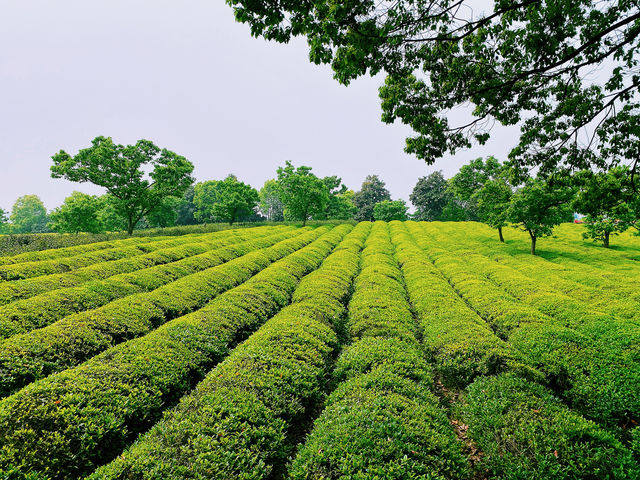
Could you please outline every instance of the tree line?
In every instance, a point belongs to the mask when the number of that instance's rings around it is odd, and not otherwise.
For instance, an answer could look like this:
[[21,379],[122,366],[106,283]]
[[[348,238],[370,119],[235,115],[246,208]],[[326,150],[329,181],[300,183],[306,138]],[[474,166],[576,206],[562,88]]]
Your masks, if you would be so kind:
[[224,180],[210,180],[196,183],[192,175],[193,165],[185,158],[145,140],[126,146],[114,144],[111,138],[97,137],[89,148],[81,150],[73,157],[63,151],[53,156],[52,176],[79,182],[88,182],[104,187],[108,192],[100,197],[74,191],[60,206],[49,213],[36,195],[25,195],[16,201],[10,215],[0,209],[0,233],[34,233],[52,231],[63,233],[121,231],[132,233],[134,228],[161,227],[219,222],[291,221],[326,220],[386,221],[411,219],[426,221],[480,221],[496,229],[500,241],[504,241],[503,227],[512,225],[527,232],[531,239],[531,253],[535,254],[537,239],[550,235],[557,224],[573,221],[574,211],[584,215],[585,238],[591,238],[609,247],[611,237],[631,227],[639,228],[640,202],[628,167],[618,166],[605,171],[584,170],[571,175],[562,173],[518,180],[511,165],[491,157],[472,160],[447,181],[440,170],[419,179],[409,198],[416,212],[408,215],[408,207],[403,200],[393,200],[384,182],[376,175],[368,175],[358,191],[350,190],[338,176],[317,177],[309,166],[295,166],[289,161],[277,170],[275,178],[267,180],[259,191],[230,174]]

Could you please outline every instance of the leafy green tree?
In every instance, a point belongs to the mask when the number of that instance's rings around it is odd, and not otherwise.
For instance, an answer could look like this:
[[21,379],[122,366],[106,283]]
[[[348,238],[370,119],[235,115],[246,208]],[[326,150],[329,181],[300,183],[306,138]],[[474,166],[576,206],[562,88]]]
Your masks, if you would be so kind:
[[277,178],[279,195],[284,205],[284,212],[285,218],[301,220],[305,226],[307,220],[323,212],[328,202],[329,193],[326,184],[319,178],[312,173],[310,167],[302,166],[295,168],[290,161],[287,161],[285,167],[279,167],[277,171]]
[[375,205],[374,210],[374,219],[390,222],[388,221],[398,220],[402,221],[407,220],[407,207],[404,201],[400,200],[393,201],[389,200],[385,200]]
[[488,179],[482,186],[473,196],[478,208],[478,213],[480,220],[498,231],[500,242],[504,242],[503,229],[508,223],[508,210],[513,193],[512,188],[504,176]]
[[467,221],[474,220],[475,214],[474,212],[470,210],[467,204],[452,196],[451,196],[442,210],[442,212],[437,219],[441,221]]
[[356,210],[353,200],[354,192],[348,190],[339,177],[335,176],[330,176],[322,179],[326,186],[328,191],[328,201],[325,211],[315,216],[314,219],[331,219],[348,220],[354,217]]
[[573,192],[565,183],[553,183],[538,179],[528,179],[523,187],[519,188],[513,195],[507,213],[509,221],[530,234],[531,242],[531,254],[535,256],[537,239],[552,235],[554,227],[567,220],[572,211],[569,205],[572,200]]
[[12,208],[11,218],[11,230],[16,233],[42,233],[48,231],[47,225],[49,220],[45,206],[38,196],[34,195],[26,195],[17,199]]
[[146,222],[149,227],[156,228],[165,228],[174,226],[177,224],[178,214],[178,209],[181,203],[182,198],[171,196],[165,198],[160,204],[149,213],[145,217]]
[[55,209],[50,215],[51,223],[51,229],[57,232],[64,233],[76,233],[80,232],[99,233],[104,231],[104,225],[100,222],[99,213],[102,207],[102,201],[96,196],[90,195],[75,191],[70,196],[66,198],[61,206]]
[[345,190],[330,197],[330,202],[327,211],[327,219],[348,220],[353,219],[357,211],[357,209],[354,203],[355,193],[353,190]]
[[589,238],[601,242],[606,249],[610,246],[610,237],[618,234],[628,229],[634,219],[632,206],[628,202],[634,193],[630,187],[629,180],[628,167],[615,167],[607,172],[598,172],[584,171],[577,175],[576,179],[580,186],[573,205],[576,211],[585,215],[584,223],[587,231],[583,235],[584,239]]
[[261,213],[265,216],[268,221],[284,221],[284,205],[280,197],[279,189],[277,180],[273,179],[268,179],[259,192],[259,208]]
[[226,221],[231,225],[240,218],[251,214],[256,207],[259,199],[257,191],[251,186],[237,180],[236,176],[230,175],[226,179],[219,181],[207,181],[196,185],[194,195],[194,203],[196,207],[196,218],[207,221]]
[[356,192],[353,199],[357,211],[354,218],[359,221],[374,221],[373,211],[376,204],[386,200],[391,200],[389,191],[386,189],[385,184],[377,175],[368,175],[362,184],[360,191]]
[[422,177],[418,181],[409,197],[411,202],[416,208],[416,212],[414,215],[415,220],[432,221],[441,219],[444,209],[449,203],[453,195],[449,192],[448,185],[441,171],[436,171],[426,177]]
[[194,186],[190,185],[187,189],[180,200],[177,207],[177,214],[176,225],[193,225],[197,223],[194,215],[195,213],[195,206],[193,201],[194,197]]
[[[113,143],[112,138],[99,136],[92,141],[92,146],[81,150],[73,157],[62,150],[53,156],[52,177],[78,182],[90,182],[105,188],[112,197],[116,211],[127,220],[127,232],[131,235],[136,224],[161,204],[164,199],[170,196],[182,196],[194,180],[191,176],[193,164],[184,157],[166,149],[161,149],[148,140],[140,140],[134,145],[125,146]],[[152,166],[152,170],[146,179],[144,168]]]
[[[117,232],[126,230],[127,226],[126,220],[117,210],[117,199],[109,194],[106,194],[99,197],[100,207],[98,214],[99,221],[103,226],[104,230],[108,232]],[[134,228],[139,228],[139,222],[137,222]]]
[[5,234],[9,232],[9,229],[8,216],[6,211],[0,208],[0,234]]
[[479,217],[477,202],[474,196],[484,185],[488,181],[496,178],[501,175],[504,169],[498,160],[495,157],[491,156],[485,160],[478,158],[461,167],[458,173],[449,180],[449,189],[451,193],[465,205],[472,214],[472,219],[476,221]]
[[[252,35],[285,43],[295,36],[306,35],[310,50],[310,61],[319,64],[331,64],[336,80],[345,84],[363,75],[387,74],[385,84],[380,91],[384,121],[390,123],[399,120],[413,128],[416,134],[407,140],[406,151],[415,154],[430,164],[444,155],[489,140],[493,123],[519,126],[522,134],[510,157],[523,178],[531,166],[539,166],[541,175],[546,176],[562,166],[580,168],[613,166],[619,163],[636,163],[640,148],[640,106],[639,85],[640,3],[626,0],[612,0],[604,3],[585,0],[542,2],[534,0],[496,0],[483,9],[471,0],[426,2],[410,0],[383,2],[364,0],[337,2],[333,0],[260,2],[248,0],[229,0],[238,21],[250,24]],[[468,117],[458,123],[451,123],[447,113],[466,104],[471,104]],[[602,74],[589,75],[597,67]]]

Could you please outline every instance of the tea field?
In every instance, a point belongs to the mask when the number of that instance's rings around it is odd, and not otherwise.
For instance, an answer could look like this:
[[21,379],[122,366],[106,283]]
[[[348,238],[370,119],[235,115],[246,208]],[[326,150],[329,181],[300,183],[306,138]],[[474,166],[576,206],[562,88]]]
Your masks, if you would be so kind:
[[559,226],[556,238],[541,239],[536,257],[529,254],[528,237],[514,230],[505,231],[506,243],[499,243],[496,232],[478,223],[377,222],[314,227],[266,226],[169,237],[138,237],[0,257],[0,479],[348,479],[352,480],[445,479],[640,479],[640,288],[640,238],[627,234],[613,239],[611,250],[582,240],[580,225]]

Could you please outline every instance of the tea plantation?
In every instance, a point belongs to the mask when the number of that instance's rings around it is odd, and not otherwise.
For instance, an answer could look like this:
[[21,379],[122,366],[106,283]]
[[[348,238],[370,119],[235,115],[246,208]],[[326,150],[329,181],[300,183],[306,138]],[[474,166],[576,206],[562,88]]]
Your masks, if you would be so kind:
[[0,479],[348,479],[353,480],[450,479],[640,479],[640,303],[640,239],[629,234],[618,237],[612,250],[582,240],[580,225],[559,226],[556,237],[540,241],[538,256],[529,255],[528,236],[506,230],[507,243],[500,243],[494,231],[478,223],[405,222],[310,227],[266,226],[170,237],[138,237],[0,257]]

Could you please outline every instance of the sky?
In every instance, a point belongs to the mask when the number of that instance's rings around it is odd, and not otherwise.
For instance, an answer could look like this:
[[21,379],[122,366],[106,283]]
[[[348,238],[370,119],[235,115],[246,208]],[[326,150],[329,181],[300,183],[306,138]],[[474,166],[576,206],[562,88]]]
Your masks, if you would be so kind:
[[311,167],[318,176],[337,175],[351,189],[357,190],[367,174],[377,174],[384,180],[393,198],[407,200],[418,178],[440,169],[448,178],[472,158],[493,154],[503,160],[518,137],[515,130],[497,126],[489,143],[443,158],[432,166],[402,151],[411,130],[402,124],[382,124],[378,88],[383,83],[383,76],[360,78],[346,88],[333,80],[329,67],[310,64],[304,38],[283,45],[251,37],[248,26],[235,22],[232,9],[222,0],[62,0],[55,2],[40,0],[0,1],[0,207],[8,211],[17,197],[36,193],[51,210],[74,190],[96,194],[103,193],[99,187],[50,178],[51,155],[62,149],[73,155],[98,135],[111,136],[116,143],[131,144],[142,137],[186,157],[194,164],[196,181],[221,179],[230,173],[259,189],[287,161]]

